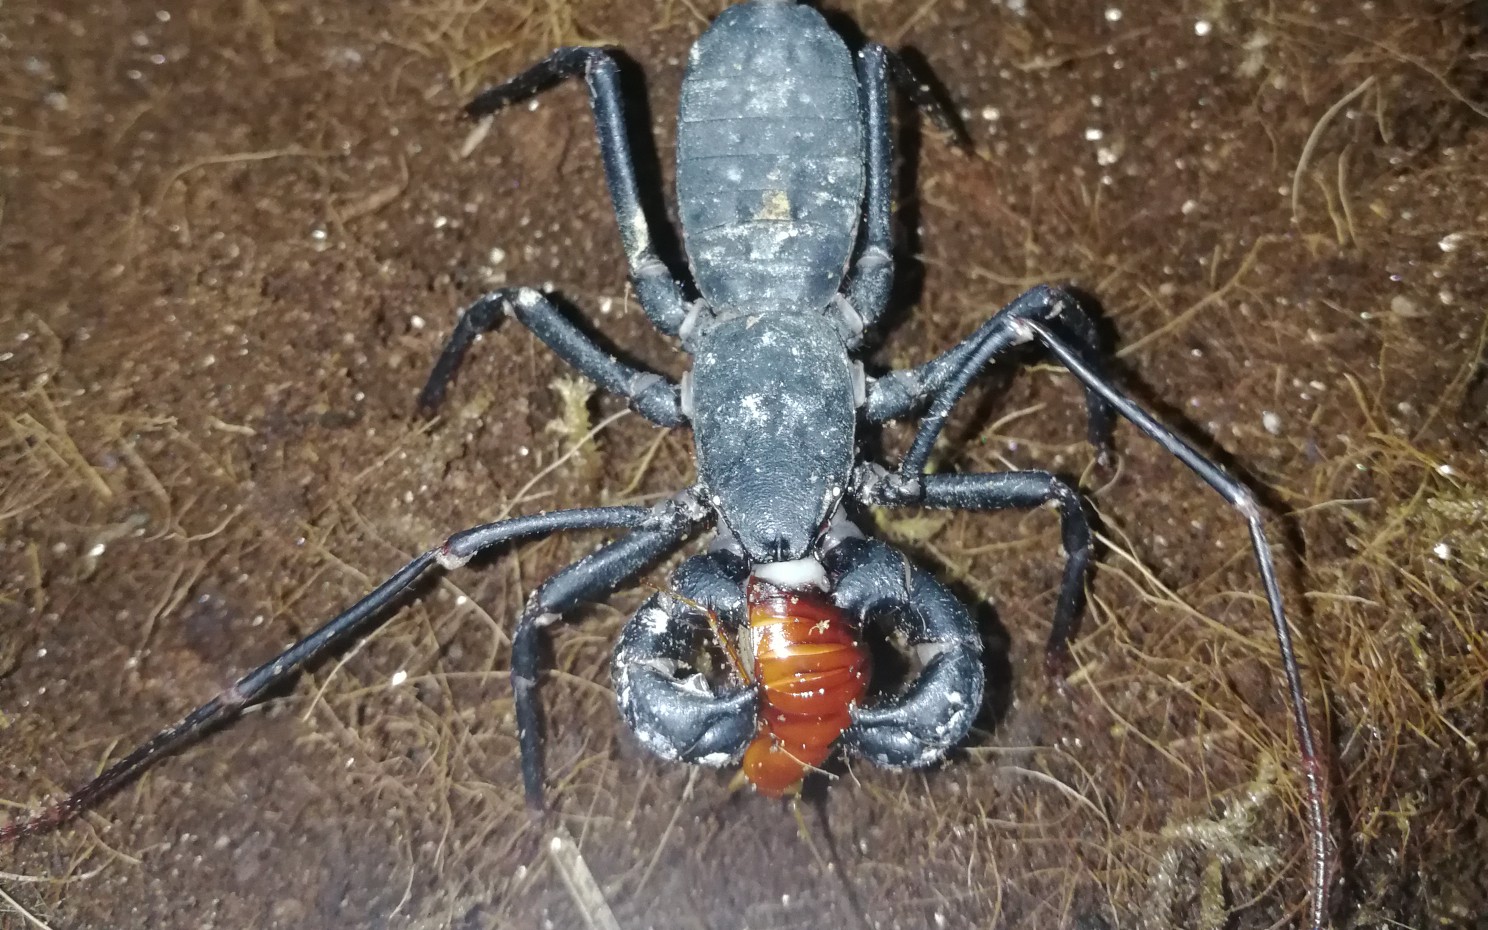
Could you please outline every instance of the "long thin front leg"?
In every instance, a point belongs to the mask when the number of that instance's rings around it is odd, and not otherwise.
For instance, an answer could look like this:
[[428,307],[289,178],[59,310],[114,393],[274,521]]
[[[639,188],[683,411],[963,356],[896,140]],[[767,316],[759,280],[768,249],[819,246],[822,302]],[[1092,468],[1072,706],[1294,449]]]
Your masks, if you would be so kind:
[[1312,887],[1311,927],[1320,929],[1327,915],[1331,853],[1326,808],[1326,771],[1318,756],[1302,679],[1259,506],[1248,488],[1128,398],[1083,359],[1079,351],[1041,322],[1026,318],[1013,320],[1010,325],[1023,338],[1038,338],[1076,378],[1165,449],[1178,458],[1241,513],[1248,525],[1253,549],[1264,586],[1282,661],[1307,788],[1308,813],[1312,835],[1311,883]]
[[967,510],[1028,509],[1052,502],[1058,507],[1066,561],[1045,656],[1046,673],[1058,682],[1067,674],[1069,663],[1069,643],[1078,631],[1093,548],[1089,517],[1078,489],[1054,475],[1037,470],[996,473],[925,475],[917,482],[879,481],[866,486],[865,505],[914,506]]
[[866,138],[866,182],[861,243],[851,268],[851,278],[839,300],[846,304],[837,308],[844,318],[844,332],[861,332],[875,325],[886,308],[892,291],[894,275],[892,217],[894,159],[889,91],[891,83],[905,94],[928,119],[951,136],[957,147],[970,147],[965,130],[926,83],[918,79],[900,57],[879,44],[867,44],[858,54],[857,70]]
[[653,510],[641,507],[611,507],[551,512],[490,523],[454,534],[442,544],[420,554],[361,600],[253,671],[170,727],[163,730],[71,794],[33,815],[0,827],[0,841],[45,831],[60,825],[125,784],[162,757],[180,749],[233,717],[266,691],[296,672],[300,667],[328,653],[387,617],[387,608],[433,565],[449,570],[463,565],[478,553],[503,543],[570,530],[631,527],[641,530],[653,525],[667,526],[678,520],[678,504]]
[[846,332],[861,332],[875,325],[888,304],[894,277],[892,218],[893,184],[893,153],[888,85],[889,53],[882,45],[869,44],[859,52],[857,66],[866,138],[866,186],[864,194],[864,215],[860,247],[853,261],[850,280],[840,300],[846,303],[837,309],[844,319]]
[[[1012,328],[1019,319],[1058,320],[1077,340],[1078,351],[1089,367],[1099,371],[1098,340],[1094,324],[1076,297],[1063,289],[1042,285],[1020,295],[959,344],[936,358],[915,368],[894,371],[874,381],[867,392],[866,417],[871,422],[881,422],[915,414],[929,406],[921,420],[919,430],[899,469],[906,478],[922,474],[935,442],[949,414],[974,379],[1000,354],[1029,339]],[[1108,454],[1112,421],[1110,408],[1097,391],[1086,389],[1089,440],[1104,458]]]
[[485,118],[515,102],[526,99],[576,74],[585,74],[602,160],[633,284],[642,307],[655,326],[667,335],[677,335],[688,312],[680,286],[667,266],[656,254],[641,202],[625,121],[618,66],[609,49],[589,47],[560,48],[525,72],[504,83],[483,91],[466,106],[465,113],[475,119]]
[[679,511],[672,519],[663,525],[638,529],[556,573],[535,591],[518,619],[513,636],[512,657],[512,678],[525,797],[530,810],[543,810],[540,709],[535,691],[539,664],[539,631],[555,622],[578,602],[606,594],[677,546],[696,525],[696,520]]
[[634,410],[653,423],[668,428],[684,423],[677,386],[661,375],[636,368],[617,360],[561,314],[554,304],[532,288],[507,288],[487,294],[468,307],[462,314],[420,394],[419,408],[432,413],[442,402],[448,385],[476,337],[496,327],[509,314],[528,328],[558,356],[603,389],[626,398]]

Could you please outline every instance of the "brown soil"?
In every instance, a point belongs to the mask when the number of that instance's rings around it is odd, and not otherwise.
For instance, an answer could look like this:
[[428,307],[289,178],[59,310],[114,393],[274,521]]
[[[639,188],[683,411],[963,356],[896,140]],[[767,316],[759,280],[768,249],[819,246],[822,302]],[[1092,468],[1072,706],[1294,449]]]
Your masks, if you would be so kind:
[[[567,42],[616,42],[644,66],[665,190],[682,60],[716,4],[403,0],[387,3],[18,0],[0,6],[0,790],[17,812],[87,775],[309,629],[447,531],[508,512],[657,497],[691,480],[690,440],[621,415],[580,454],[544,472],[588,427],[622,408],[554,386],[570,374],[527,333],[510,327],[482,342],[433,426],[413,416],[412,400],[460,306],[495,281],[554,285],[617,347],[674,376],[685,362],[630,301],[583,94],[571,86],[503,116],[471,157],[455,112],[475,87]],[[1124,386],[1267,493],[1273,531],[1319,721],[1327,720],[1342,863],[1336,926],[1482,927],[1488,918],[1488,787],[1480,754],[1488,677],[1488,396],[1483,365],[1488,158],[1481,4],[1163,2],[857,2],[837,7],[868,36],[918,47],[965,113],[979,151],[969,158],[926,133],[899,208],[917,221],[924,280],[874,358],[885,366],[929,359],[1031,283],[1073,280],[1103,302]],[[622,928],[1271,926],[1297,917],[1306,895],[1301,783],[1271,636],[1240,519],[1173,459],[1124,426],[1115,476],[1089,470],[1078,394],[1069,377],[1046,365],[980,389],[940,444],[940,468],[1047,467],[1084,479],[1106,539],[1068,699],[1038,673],[1061,562],[1053,515],[880,515],[880,529],[988,609],[988,646],[1008,650],[1010,674],[967,748],[937,771],[896,775],[856,763],[796,821],[782,804],[728,791],[728,775],[665,764],[644,754],[620,725],[607,684],[609,645],[646,588],[627,589],[555,630],[544,693],[551,799]],[[508,622],[532,585],[598,542],[584,535],[531,545],[448,576],[369,639],[58,832],[0,851],[0,928],[580,927],[580,909],[548,849],[553,831],[522,811],[507,673]]]

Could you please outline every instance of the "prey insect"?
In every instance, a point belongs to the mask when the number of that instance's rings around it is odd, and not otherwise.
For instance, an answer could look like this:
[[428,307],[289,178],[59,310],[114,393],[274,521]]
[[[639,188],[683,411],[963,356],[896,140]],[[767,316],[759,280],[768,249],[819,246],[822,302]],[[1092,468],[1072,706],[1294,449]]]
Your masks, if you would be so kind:
[[[855,623],[820,590],[782,588],[756,577],[746,584],[746,623],[739,626],[736,645],[711,609],[674,592],[661,592],[704,616],[714,639],[736,679],[757,689],[760,703],[757,733],[742,755],[740,778],[768,797],[797,794],[807,773],[821,770],[841,734],[851,725],[853,707],[866,693],[871,673],[869,652]],[[663,624],[671,622],[668,614],[658,613],[653,618]]]
[[[1311,926],[1324,921],[1331,859],[1324,776],[1259,506],[1247,488],[1127,398],[1103,372],[1090,319],[1077,299],[1060,287],[1040,286],[1020,295],[952,349],[921,365],[868,378],[856,356],[889,304],[893,276],[890,91],[897,85],[935,116],[926,94],[885,47],[870,43],[854,54],[815,9],[786,0],[753,0],[727,8],[692,47],[682,88],[676,146],[677,202],[697,298],[692,300],[654,247],[631,156],[616,59],[604,48],[565,48],[470,102],[466,113],[481,119],[575,75],[585,80],[632,286],[648,319],[692,358],[679,382],[613,358],[536,289],[508,287],[482,296],[463,312],[419,399],[435,409],[475,337],[511,317],[565,361],[660,428],[692,427],[697,483],[653,507],[608,506],[535,514],[463,530],[418,556],[357,603],[128,755],[68,797],[0,831],[7,839],[56,825],[119,786],[155,760],[219,725],[298,669],[368,630],[410,586],[432,569],[453,570],[489,549],[569,530],[613,529],[619,537],[552,576],[533,593],[514,624],[511,666],[524,790],[532,808],[544,806],[537,687],[541,632],[581,601],[602,597],[703,530],[715,534],[706,552],[683,561],[668,584],[680,597],[656,593],[627,621],[612,658],[613,679],[621,714],[645,746],[665,759],[716,766],[743,762],[763,791],[784,791],[835,750],[894,768],[931,766],[966,738],[983,698],[982,639],[968,607],[932,574],[854,524],[865,507],[930,507],[988,511],[1056,505],[1066,558],[1045,661],[1056,675],[1065,667],[1082,609],[1093,538],[1080,493],[1066,481],[1042,471],[930,474],[925,467],[944,422],[975,377],[1023,343],[1039,344],[1080,382],[1086,396],[1091,441],[1104,452],[1117,413],[1182,461],[1246,520],[1278,643],[1305,780],[1311,844]],[[870,624],[883,625],[919,657],[919,671],[903,688],[866,696],[867,661],[855,643]],[[707,632],[705,612],[754,653],[753,680],[717,685],[695,664]],[[913,416],[919,428],[908,450],[894,467],[861,457],[860,428]],[[814,652],[821,667],[796,662]]]

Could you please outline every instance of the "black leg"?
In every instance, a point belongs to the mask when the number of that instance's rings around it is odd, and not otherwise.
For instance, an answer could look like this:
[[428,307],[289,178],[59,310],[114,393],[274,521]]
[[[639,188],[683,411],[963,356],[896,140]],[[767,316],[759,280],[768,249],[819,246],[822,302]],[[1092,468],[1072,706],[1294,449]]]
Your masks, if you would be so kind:
[[680,286],[655,251],[641,202],[627,132],[617,64],[609,51],[602,48],[576,47],[559,49],[523,73],[478,95],[464,109],[471,118],[484,118],[517,101],[528,98],[572,76],[583,73],[588,86],[601,155],[624,249],[629,263],[632,281],[641,305],[655,326],[668,335],[677,335],[688,312]]
[[1092,537],[1089,518],[1079,491],[1053,474],[1034,470],[1003,473],[926,475],[917,482],[881,482],[870,484],[863,503],[870,505],[915,506],[969,510],[993,510],[1038,507],[1053,500],[1059,510],[1066,561],[1045,656],[1046,673],[1058,682],[1068,673],[1070,642],[1078,630],[1092,554]]
[[712,611],[726,634],[733,634],[747,623],[744,583],[750,569],[740,556],[727,552],[711,552],[688,559],[672,576],[674,594],[660,592],[649,599],[626,624],[612,660],[613,682],[622,714],[643,745],[664,759],[719,767],[738,760],[756,733],[758,689],[746,681],[717,694],[696,668],[701,645],[713,634],[699,608]]
[[328,653],[387,616],[387,609],[424,573],[436,564],[445,570],[460,567],[478,553],[503,543],[570,530],[631,527],[642,533],[652,526],[671,526],[685,506],[680,502],[656,509],[637,507],[610,507],[551,512],[496,522],[456,533],[440,545],[419,555],[361,600],[247,675],[174,725],[163,730],[76,791],[34,815],[0,827],[0,841],[44,831],[61,824],[133,779],[158,759],[185,746],[234,717],[266,691],[298,671],[300,667]]
[[419,408],[430,413],[442,403],[448,385],[476,336],[493,329],[509,313],[534,333],[561,358],[604,390],[626,397],[634,410],[650,421],[666,428],[683,424],[677,386],[659,374],[643,371],[619,361],[563,316],[554,304],[532,288],[509,288],[486,294],[463,312],[419,397]]
[[845,330],[860,332],[874,325],[886,308],[893,285],[894,269],[892,246],[893,155],[888,84],[890,53],[881,45],[869,44],[859,52],[857,66],[866,138],[866,183],[861,243],[853,261],[850,280],[843,295],[847,305],[839,308],[846,321]]
[[832,596],[837,605],[861,622],[890,621],[925,665],[908,689],[852,710],[852,723],[842,736],[844,746],[883,766],[899,768],[931,765],[964,740],[981,706],[985,675],[981,660],[982,640],[968,609],[951,591],[887,544],[877,540],[847,539],[828,552],[822,561],[834,581]]
[[926,83],[917,78],[903,60],[880,44],[868,44],[859,52],[857,66],[866,138],[866,180],[864,218],[860,245],[852,264],[851,277],[842,298],[847,306],[838,307],[845,319],[845,332],[860,332],[875,325],[886,308],[892,289],[894,276],[892,219],[893,183],[893,151],[889,86],[891,81],[936,125],[949,133],[960,147],[969,146],[964,129]]
[[[960,344],[934,359],[915,368],[893,371],[870,384],[865,414],[870,422],[880,422],[911,415],[929,405],[912,445],[901,463],[900,474],[907,479],[921,474],[948,415],[973,380],[999,353],[1031,339],[1015,327],[1019,320],[1057,321],[1075,337],[1078,354],[1089,368],[1099,371],[1098,340],[1092,320],[1074,296],[1063,289],[1042,285],[1020,295]],[[1088,437],[1104,461],[1108,454],[1112,423],[1110,407],[1098,390],[1087,387]]]
[[1020,318],[1009,323],[1016,334],[1025,339],[1038,338],[1082,384],[1186,465],[1241,513],[1248,525],[1253,549],[1266,593],[1290,698],[1293,718],[1306,783],[1312,843],[1311,879],[1313,887],[1310,918],[1312,928],[1321,928],[1326,917],[1331,858],[1329,830],[1326,815],[1326,771],[1318,755],[1310,721],[1307,702],[1260,509],[1251,491],[1125,396],[1083,358],[1081,353],[1040,320]]
[[697,516],[680,507],[673,507],[667,519],[655,526],[637,529],[556,573],[535,591],[518,619],[513,636],[512,677],[524,789],[528,807],[539,812],[543,807],[540,709],[535,691],[539,661],[539,631],[557,621],[561,615],[580,601],[604,595],[676,547],[697,526]]

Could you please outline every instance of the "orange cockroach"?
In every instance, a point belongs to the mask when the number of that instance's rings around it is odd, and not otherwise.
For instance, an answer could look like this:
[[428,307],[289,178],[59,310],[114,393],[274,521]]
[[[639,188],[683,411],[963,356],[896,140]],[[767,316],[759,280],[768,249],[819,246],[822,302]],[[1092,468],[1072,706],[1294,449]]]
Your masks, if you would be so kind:
[[870,657],[854,623],[825,593],[813,589],[787,590],[753,577],[747,584],[748,631],[741,639],[746,647],[740,672],[760,689],[759,730],[742,757],[743,776],[763,794],[775,798],[797,791],[806,773],[825,763],[836,741],[851,722],[851,708],[864,696],[870,679]]

